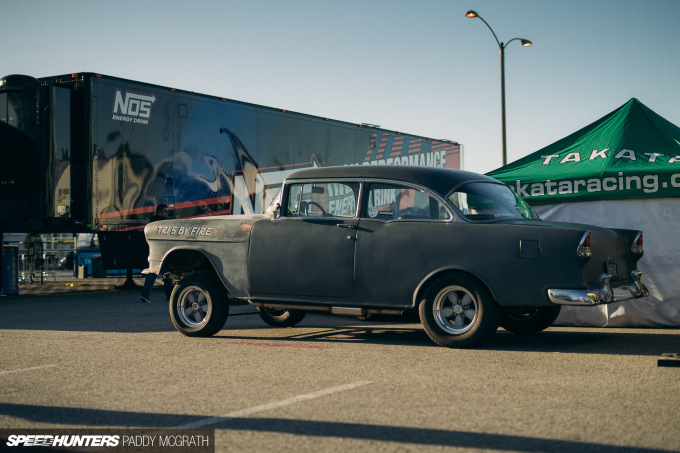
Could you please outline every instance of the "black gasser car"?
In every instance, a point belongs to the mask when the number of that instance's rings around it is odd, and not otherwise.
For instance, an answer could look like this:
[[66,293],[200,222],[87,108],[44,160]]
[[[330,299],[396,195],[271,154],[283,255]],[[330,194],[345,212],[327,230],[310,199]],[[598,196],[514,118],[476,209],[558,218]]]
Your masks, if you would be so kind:
[[470,347],[492,336],[499,326],[516,333],[539,332],[554,323],[562,304],[583,305],[603,304],[648,294],[635,265],[642,256],[642,232],[585,225],[543,222],[505,185],[490,177],[458,170],[419,167],[345,166],[302,170],[289,175],[265,215],[223,216],[153,222],[144,229],[150,248],[150,272],[171,275],[177,282],[170,301],[170,314],[175,327],[186,336],[210,336],[223,329],[231,303],[245,301],[257,307],[263,320],[272,326],[291,326],[300,322],[308,310],[350,315],[418,311],[423,327],[434,343],[450,347]]

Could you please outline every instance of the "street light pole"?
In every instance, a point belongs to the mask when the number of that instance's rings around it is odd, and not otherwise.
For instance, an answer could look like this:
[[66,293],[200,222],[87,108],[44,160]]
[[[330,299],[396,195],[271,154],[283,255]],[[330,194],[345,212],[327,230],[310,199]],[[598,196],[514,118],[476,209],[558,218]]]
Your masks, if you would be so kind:
[[504,167],[507,163],[506,128],[505,95],[505,49],[512,41],[519,40],[524,48],[532,45],[530,40],[519,38],[514,38],[505,43],[501,42],[491,27],[479,14],[472,10],[470,10],[465,13],[466,18],[478,18],[484,22],[493,35],[499,47],[500,52],[501,90],[501,118],[502,140],[502,164]]

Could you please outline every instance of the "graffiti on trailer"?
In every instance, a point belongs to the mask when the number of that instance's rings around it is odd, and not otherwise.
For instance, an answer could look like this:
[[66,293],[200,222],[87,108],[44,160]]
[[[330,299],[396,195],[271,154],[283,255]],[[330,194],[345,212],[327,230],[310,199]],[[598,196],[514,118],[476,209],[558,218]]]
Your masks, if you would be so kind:
[[[184,149],[152,166],[144,156],[130,152],[129,143],[121,144],[115,154],[107,159],[99,152],[98,165],[99,186],[106,188],[97,192],[100,211],[99,217],[103,224],[130,223],[145,224],[151,208],[160,202],[173,201],[174,216],[184,218],[223,214],[255,214],[264,212],[287,176],[291,173],[302,168],[323,166],[316,155],[310,155],[308,161],[304,163],[261,168],[241,140],[233,132],[221,127],[220,132],[228,137],[232,154],[228,160],[232,165],[228,169],[216,155],[192,153]],[[424,150],[425,139],[417,138],[406,140],[402,136],[390,143],[384,138],[388,133],[374,133],[363,161],[348,165],[409,165],[451,168],[459,168],[459,145],[440,141]],[[122,173],[126,175],[123,186],[112,178]]]

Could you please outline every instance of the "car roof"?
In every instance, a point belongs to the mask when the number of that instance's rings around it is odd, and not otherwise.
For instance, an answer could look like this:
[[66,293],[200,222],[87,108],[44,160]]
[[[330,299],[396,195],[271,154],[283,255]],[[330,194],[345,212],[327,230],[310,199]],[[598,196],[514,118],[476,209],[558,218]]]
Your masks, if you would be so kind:
[[290,174],[287,179],[346,178],[353,178],[382,179],[400,181],[424,186],[442,195],[446,195],[453,189],[464,183],[476,181],[481,182],[491,182],[500,183],[496,179],[476,173],[460,170],[444,168],[409,166],[362,165],[339,166],[303,169]]

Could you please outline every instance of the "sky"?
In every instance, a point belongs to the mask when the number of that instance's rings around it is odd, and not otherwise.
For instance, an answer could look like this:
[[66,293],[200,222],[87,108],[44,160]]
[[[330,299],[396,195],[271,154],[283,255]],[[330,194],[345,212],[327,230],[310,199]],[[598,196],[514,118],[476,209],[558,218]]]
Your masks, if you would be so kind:
[[533,41],[533,47],[523,47],[515,40],[505,49],[505,66],[508,163],[524,157],[580,129],[635,98],[671,122],[680,126],[680,0],[375,0],[115,0],[0,0],[0,75],[27,74],[36,78],[78,72],[94,72],[355,123],[377,124],[386,129],[462,143],[464,169],[484,173],[501,167],[500,47],[482,20],[464,17],[471,8],[486,20],[502,43],[521,37]]

